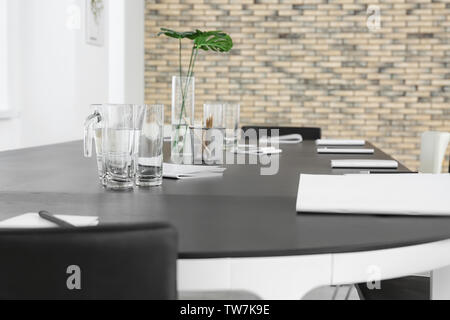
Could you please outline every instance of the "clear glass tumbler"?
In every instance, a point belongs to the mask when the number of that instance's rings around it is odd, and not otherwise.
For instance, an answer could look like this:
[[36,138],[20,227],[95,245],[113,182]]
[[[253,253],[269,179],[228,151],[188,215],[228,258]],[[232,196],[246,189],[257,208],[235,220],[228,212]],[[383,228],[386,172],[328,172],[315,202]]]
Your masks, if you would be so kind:
[[223,110],[224,115],[225,137],[225,148],[228,150],[233,150],[237,148],[240,137],[240,105],[233,103],[227,103],[223,105],[224,111]]
[[144,122],[140,137],[137,171],[136,176],[136,185],[143,187],[161,186],[163,179],[163,154],[164,132],[164,105],[148,105],[146,108],[146,114],[144,118]]
[[224,107],[222,103],[214,103],[210,104],[205,104],[204,107],[203,138],[203,159],[204,163],[209,164],[218,164],[223,161],[224,140],[225,136],[224,111]]

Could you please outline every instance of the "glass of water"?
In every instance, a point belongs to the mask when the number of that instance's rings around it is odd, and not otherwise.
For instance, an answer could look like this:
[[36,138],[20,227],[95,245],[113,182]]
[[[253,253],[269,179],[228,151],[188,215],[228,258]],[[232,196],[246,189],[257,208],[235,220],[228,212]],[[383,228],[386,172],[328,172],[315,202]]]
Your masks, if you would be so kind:
[[150,187],[162,185],[163,177],[163,154],[164,132],[164,105],[146,105],[146,113],[142,130],[140,136],[138,159],[136,178],[136,185],[143,187]]
[[240,105],[235,103],[225,103],[223,106],[225,133],[225,148],[228,150],[233,150],[237,148],[240,137]]

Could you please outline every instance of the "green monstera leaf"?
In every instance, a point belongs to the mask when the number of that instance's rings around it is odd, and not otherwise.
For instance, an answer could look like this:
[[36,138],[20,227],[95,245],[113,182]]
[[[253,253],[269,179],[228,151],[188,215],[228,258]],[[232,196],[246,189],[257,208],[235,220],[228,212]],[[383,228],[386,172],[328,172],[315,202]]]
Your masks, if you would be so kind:
[[177,31],[165,28],[161,28],[161,30],[158,34],[158,36],[165,35],[165,36],[181,40],[182,39],[189,39],[194,41],[194,48],[200,50],[206,51],[223,52],[229,52],[233,46],[233,42],[230,36],[225,33],[221,31],[208,31],[204,32],[199,30],[194,31],[182,32],[177,32]]
[[221,53],[225,52],[229,52],[233,46],[233,42],[230,36],[225,33],[221,31],[215,31],[201,32],[201,30],[199,35],[198,33],[194,40],[194,44],[196,48],[201,50],[208,51],[221,52]]
[[199,32],[198,30],[194,32],[191,31],[187,32],[179,32],[169,29],[165,28],[161,28],[161,30],[158,34],[158,36],[165,35],[165,36],[177,39],[183,39],[187,38],[188,39],[193,40],[198,36]]

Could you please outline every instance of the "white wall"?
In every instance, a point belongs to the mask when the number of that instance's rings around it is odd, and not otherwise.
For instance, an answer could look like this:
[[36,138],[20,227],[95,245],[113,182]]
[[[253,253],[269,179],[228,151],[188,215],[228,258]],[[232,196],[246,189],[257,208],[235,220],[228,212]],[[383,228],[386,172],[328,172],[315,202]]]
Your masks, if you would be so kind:
[[112,0],[110,4],[110,19],[115,22],[110,25],[109,41],[110,45],[110,85],[109,92],[110,102],[117,103],[133,103],[140,104],[144,102],[145,92],[144,73],[145,69],[144,56],[144,32],[145,28],[144,17],[145,5],[144,0]]
[[[81,139],[84,120],[90,111],[89,104],[109,102],[142,102],[144,94],[143,29],[141,36],[136,30],[132,36],[129,31],[144,24],[143,0],[105,0],[106,27],[105,34],[105,46],[99,47],[87,44],[85,40],[85,20],[86,0],[8,0],[9,80],[9,95],[10,105],[19,113],[13,119],[0,119],[0,150],[49,144]],[[109,12],[121,2],[127,9],[121,14],[134,11],[135,19],[122,19],[124,24],[113,22],[114,28],[126,30],[122,38],[109,37]],[[110,63],[110,55],[112,48],[118,48],[117,42],[127,44],[128,49],[123,49],[123,59],[116,59],[115,63]],[[78,28],[69,28],[65,25],[73,16],[75,7],[81,9],[81,22]],[[111,83],[116,83],[123,95],[121,100],[109,96]],[[116,68],[125,72],[117,75],[113,72]],[[142,12],[136,11],[142,5]]]

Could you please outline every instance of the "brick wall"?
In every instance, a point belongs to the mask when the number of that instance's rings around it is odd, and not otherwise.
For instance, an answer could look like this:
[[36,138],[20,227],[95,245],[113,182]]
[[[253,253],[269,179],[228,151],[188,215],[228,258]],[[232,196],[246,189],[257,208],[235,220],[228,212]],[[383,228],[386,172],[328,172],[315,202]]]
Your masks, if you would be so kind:
[[[413,169],[417,169],[421,132],[428,130],[450,131],[450,0],[187,0],[146,0],[146,99],[148,103],[160,102],[166,104],[170,116],[171,78],[177,71],[177,40],[154,36],[162,26],[179,30],[219,29],[230,33],[235,43],[233,51],[226,55],[201,53],[196,70],[196,118],[201,119],[202,104],[209,101],[239,101],[242,106],[242,123],[247,124],[273,124],[299,126],[321,126],[325,137],[365,138],[371,141]],[[376,4],[381,10],[381,29],[370,32],[367,25],[367,7]],[[188,64],[189,47],[186,42],[184,66]]]

